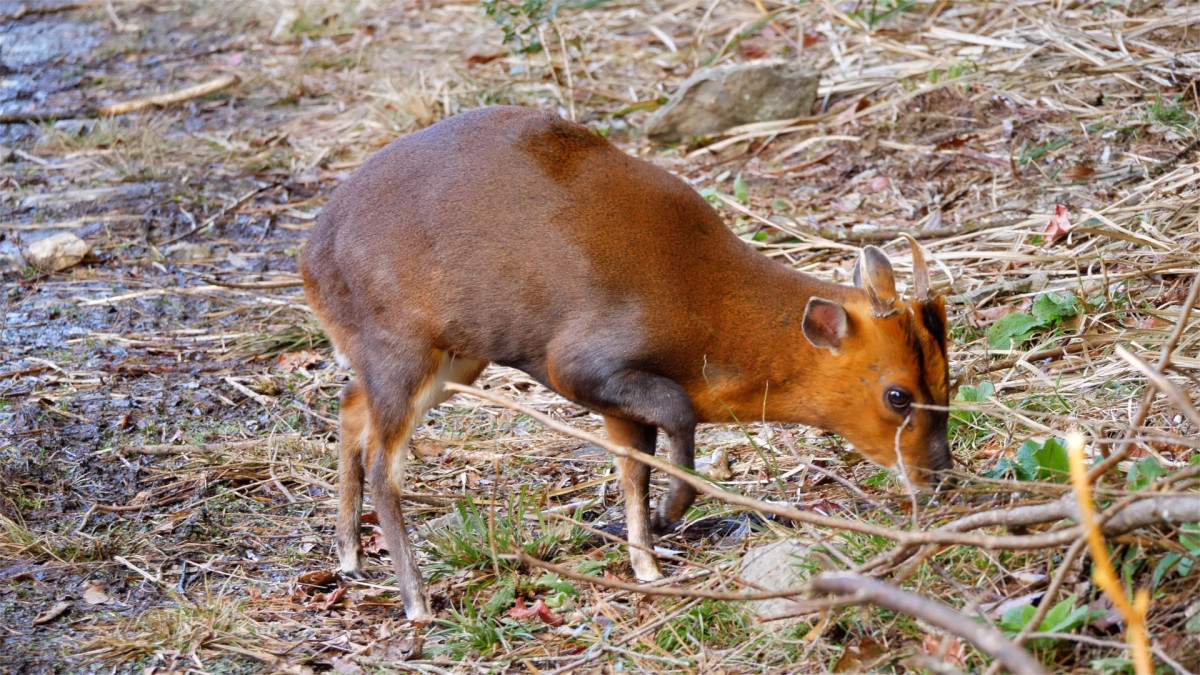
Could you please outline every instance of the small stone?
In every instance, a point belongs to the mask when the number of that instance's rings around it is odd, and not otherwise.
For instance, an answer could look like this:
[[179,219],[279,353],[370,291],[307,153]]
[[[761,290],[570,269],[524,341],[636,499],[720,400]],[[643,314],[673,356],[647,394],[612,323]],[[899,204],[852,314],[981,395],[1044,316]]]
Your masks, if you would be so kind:
[[170,246],[165,249],[164,253],[168,259],[181,262],[192,262],[210,260],[213,256],[213,252],[211,248],[201,244],[182,242]]
[[808,116],[815,99],[820,74],[807,65],[771,60],[699,70],[683,83],[668,103],[659,109],[646,123],[645,131],[652,140],[663,142],[676,142],[691,136],[713,135],[740,124]]
[[[756,584],[766,591],[776,591],[802,587],[807,581],[807,574],[796,566],[808,556],[808,546],[795,539],[784,539],[748,550],[739,567],[739,577],[751,583]],[[791,598],[775,598],[749,602],[749,608],[758,618],[762,619],[795,611],[801,606]],[[783,629],[794,624],[795,620],[772,621]]]
[[721,448],[713,451],[712,455],[708,457],[697,458],[696,463],[696,470],[712,480],[719,481],[727,481],[731,479],[733,474],[729,464],[729,455],[727,449]]
[[55,272],[66,269],[78,263],[86,256],[90,249],[89,245],[82,239],[71,233],[60,233],[35,242],[29,245],[26,254],[26,258],[30,264],[42,271]]

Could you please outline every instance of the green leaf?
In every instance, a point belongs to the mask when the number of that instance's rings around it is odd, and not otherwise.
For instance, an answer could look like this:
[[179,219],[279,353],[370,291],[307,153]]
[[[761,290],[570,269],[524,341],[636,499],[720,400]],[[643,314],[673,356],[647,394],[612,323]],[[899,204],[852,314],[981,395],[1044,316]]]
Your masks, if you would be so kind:
[[1041,445],[1035,440],[1030,439],[1026,441],[1018,448],[1017,455],[1017,480],[1031,481],[1039,478],[1039,462],[1036,455],[1037,451],[1041,449]]
[[1068,292],[1048,292],[1037,297],[1033,304],[1032,309],[1033,315],[1047,323],[1056,323],[1062,320],[1079,314],[1081,310],[1078,300],[1074,295]]
[[593,560],[590,559],[580,562],[577,566],[575,570],[583,574],[593,574],[606,569],[609,563],[605,560]]
[[485,614],[489,616],[497,615],[512,605],[515,599],[516,581],[514,577],[506,577],[499,583],[496,591],[484,607]]
[[976,387],[966,386],[961,386],[955,399],[967,402],[984,402],[995,393],[994,385],[989,381],[984,381],[979,383]]
[[999,625],[1004,629],[1015,634],[1020,632],[1033,616],[1036,611],[1036,606],[1029,604],[1012,608],[1006,611],[1002,617]]
[[570,583],[560,579],[557,573],[546,572],[537,582],[538,586],[548,588],[558,592],[570,595],[574,595],[578,593],[577,589]]
[[712,205],[718,205],[721,201],[718,190],[714,187],[707,187],[699,190],[699,194]]
[[1185,625],[1185,631],[1193,633],[1200,633],[1200,611],[1198,613],[1192,616]]
[[1134,672],[1133,663],[1131,659],[1123,657],[1107,657],[1090,661],[1090,666],[1096,671],[1106,675],[1111,674],[1122,673],[1121,674]]
[[1200,557],[1200,523],[1186,523],[1181,526],[1180,543],[1194,556]]
[[1012,478],[1018,480],[1024,480],[1020,474],[1020,465],[1008,458],[1001,458],[993,469],[984,471],[983,475],[988,478],[997,479],[1003,479]]
[[1059,602],[1052,608],[1047,613],[1039,629],[1047,627],[1057,627],[1065,623],[1072,613],[1074,607],[1075,596],[1072,595]]
[[735,197],[740,204],[748,205],[749,201],[747,186],[743,178],[742,172],[739,172],[735,178],[734,183],[734,187]]
[[1015,313],[1004,316],[989,327],[987,334],[988,344],[991,349],[1007,349],[1013,346],[1014,342],[1019,345],[1027,339],[1037,330],[1044,326],[1041,320],[1027,313]]
[[1151,590],[1156,589],[1164,576],[1173,566],[1183,558],[1182,554],[1176,553],[1170,553],[1163,556],[1163,557],[1156,566],[1152,576]]
[[1152,456],[1148,456],[1132,464],[1127,475],[1127,481],[1131,489],[1138,490],[1149,485],[1167,472],[1165,468],[1160,465],[1156,457]]
[[1034,451],[1033,456],[1037,463],[1037,476],[1039,480],[1050,480],[1056,482],[1065,482],[1069,477],[1069,463],[1068,456],[1065,446],[1056,439],[1052,438],[1046,440],[1038,449]]

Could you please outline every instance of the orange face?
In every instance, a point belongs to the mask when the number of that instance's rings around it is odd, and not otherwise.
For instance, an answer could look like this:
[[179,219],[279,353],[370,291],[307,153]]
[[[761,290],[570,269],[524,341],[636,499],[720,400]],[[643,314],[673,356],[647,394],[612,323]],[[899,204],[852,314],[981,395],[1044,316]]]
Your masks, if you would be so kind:
[[829,427],[844,436],[860,453],[880,464],[897,467],[901,460],[911,480],[923,484],[928,483],[932,472],[948,469],[952,464],[947,435],[949,386],[946,344],[946,320],[944,299],[939,297],[928,301],[896,302],[897,313],[885,318],[874,317],[869,306],[846,305],[848,324],[842,346],[834,357],[840,375],[845,405],[826,412]]

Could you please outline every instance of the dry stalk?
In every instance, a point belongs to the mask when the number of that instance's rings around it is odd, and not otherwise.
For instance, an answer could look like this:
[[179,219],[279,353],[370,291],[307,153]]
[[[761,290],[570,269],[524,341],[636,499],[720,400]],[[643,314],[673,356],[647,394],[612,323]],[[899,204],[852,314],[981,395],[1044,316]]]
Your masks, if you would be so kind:
[[112,104],[99,108],[98,113],[104,115],[117,115],[132,112],[154,106],[164,106],[189,100],[213,93],[237,84],[240,80],[235,74],[225,74],[206,82],[165,94],[159,94],[124,102]]
[[[1187,297],[1181,306],[1179,317],[1171,335],[1161,349],[1159,359],[1155,367],[1156,372],[1162,373],[1170,363],[1172,353],[1188,324],[1192,310],[1195,306],[1200,295],[1200,272],[1193,275],[1192,284]],[[1088,480],[1093,482],[1126,457],[1132,446],[1132,442],[1124,442],[1111,455],[1095,465],[1088,472]],[[1140,427],[1148,415],[1154,396],[1153,391],[1147,391],[1143,398],[1143,402],[1129,425],[1131,429]]]
[[1067,439],[1071,474],[1079,509],[1079,519],[1086,535],[1093,560],[1093,580],[1105,593],[1124,618],[1127,626],[1127,639],[1132,650],[1135,669],[1138,675],[1151,675],[1154,671],[1151,659],[1145,619],[1150,601],[1149,593],[1144,589],[1138,589],[1131,604],[1114,569],[1100,529],[1096,522],[1090,483],[1084,465],[1084,440],[1081,434],[1073,433]]

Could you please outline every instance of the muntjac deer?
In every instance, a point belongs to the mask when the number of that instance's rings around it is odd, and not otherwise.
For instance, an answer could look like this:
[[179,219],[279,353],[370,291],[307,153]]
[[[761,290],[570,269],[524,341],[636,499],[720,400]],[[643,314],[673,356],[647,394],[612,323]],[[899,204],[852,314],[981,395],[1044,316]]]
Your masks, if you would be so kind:
[[[692,469],[696,423],[755,420],[804,423],[838,432],[868,459],[894,466],[901,458],[915,480],[951,466],[945,409],[948,397],[945,300],[929,297],[929,275],[919,249],[913,241],[914,299],[898,298],[890,262],[880,249],[868,245],[859,258],[852,287],[822,281],[764,257],[732,233],[696,190],[665,170],[624,154],[591,130],[548,113],[515,107],[493,107],[460,114],[394,142],[366,162],[330,197],[301,256],[307,297],[333,344],[358,375],[342,393],[338,554],[343,573],[361,575],[360,519],[364,468],[408,618],[429,618],[429,607],[405,527],[400,493],[410,437],[427,410],[449,397],[443,382],[471,383],[490,362],[520,369],[563,396],[602,414],[612,440],[654,454],[658,428],[668,437],[670,461]],[[667,530],[693,504],[694,490],[674,479],[653,517],[648,502],[649,469],[635,460],[617,459],[628,524],[631,562],[639,580],[661,578],[651,534]]]

